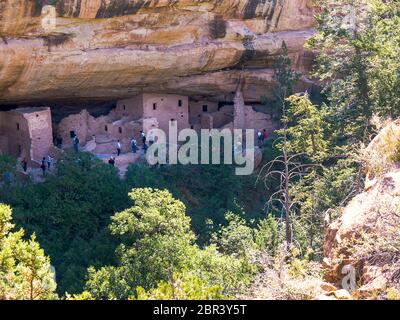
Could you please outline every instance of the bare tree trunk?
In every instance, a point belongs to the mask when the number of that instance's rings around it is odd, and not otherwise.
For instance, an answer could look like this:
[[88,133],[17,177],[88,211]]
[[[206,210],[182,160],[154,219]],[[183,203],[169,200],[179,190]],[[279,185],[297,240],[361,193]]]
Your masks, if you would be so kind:
[[285,165],[284,172],[284,206],[285,214],[286,234],[287,248],[290,249],[292,242],[292,224],[291,220],[290,213],[291,208],[289,186],[289,162],[287,153],[286,136],[286,132],[284,138],[285,139],[284,144],[283,151],[284,167]]

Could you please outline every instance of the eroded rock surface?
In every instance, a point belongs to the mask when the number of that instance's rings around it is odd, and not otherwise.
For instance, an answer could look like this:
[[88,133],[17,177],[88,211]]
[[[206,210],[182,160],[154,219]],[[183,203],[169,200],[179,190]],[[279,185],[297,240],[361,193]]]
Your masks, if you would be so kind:
[[[314,57],[312,53],[303,49],[304,42],[313,34],[314,18],[310,0],[201,0],[57,0],[0,0],[0,104],[5,104],[71,100],[110,100],[132,97],[140,91],[184,94],[198,98],[207,97],[219,101],[231,101],[240,77],[244,80],[243,92],[246,101],[259,101],[261,96],[267,94],[272,85],[272,64],[275,56],[279,54],[282,41],[286,41],[295,68],[305,74],[299,85],[300,89],[311,85],[306,76]],[[56,28],[47,32],[42,26],[42,6],[54,3],[57,10]]]
[[[379,157],[387,167],[374,172],[374,180],[367,181],[364,191],[352,199],[343,210],[339,218],[329,224],[327,228],[324,249],[326,273],[327,280],[341,286],[346,275],[350,275],[343,267],[347,265],[354,268],[354,276],[355,296],[362,298],[370,298],[384,295],[388,288],[400,288],[400,282],[400,167],[397,161],[400,142],[400,132],[397,124],[395,122],[388,124],[366,149],[369,157],[367,169],[371,170],[375,169],[378,159],[374,160],[370,158]],[[397,157],[392,158],[391,162],[384,160],[390,155],[395,155],[393,148],[397,146]]]

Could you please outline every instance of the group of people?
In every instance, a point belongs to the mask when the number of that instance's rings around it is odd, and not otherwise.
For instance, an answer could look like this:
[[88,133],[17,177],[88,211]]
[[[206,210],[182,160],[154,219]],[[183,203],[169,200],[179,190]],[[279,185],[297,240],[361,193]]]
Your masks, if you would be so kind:
[[[51,170],[53,164],[54,158],[49,155],[47,157],[43,157],[41,161],[40,168],[42,171],[43,176],[45,176],[47,170]],[[25,157],[21,162],[21,166],[23,170],[24,173],[27,173],[28,169],[28,163]]]
[[[149,144],[148,146],[146,142],[147,142],[147,138],[145,133],[141,130],[140,132],[142,140],[142,142],[144,153],[146,153],[149,146],[150,145],[151,146],[154,142],[154,134],[153,130],[150,130],[149,133],[148,138],[149,136],[148,142],[149,140]],[[137,146],[134,148],[132,148],[132,152],[136,153],[137,147]],[[135,139],[133,138],[132,138],[133,140]],[[135,152],[134,150],[135,148]],[[136,140],[135,141],[136,143]]]
[[[46,172],[46,170],[51,170],[52,164],[54,159],[49,155],[46,157],[48,158],[44,157],[42,159],[40,168],[42,169],[43,176],[45,176]],[[24,167],[24,170],[26,173],[25,169]]]
[[[51,170],[52,164],[54,159],[49,155],[47,157],[43,157],[42,159],[40,168],[42,169],[43,176],[45,176],[46,170]],[[266,129],[259,129],[257,132],[257,138],[259,147],[263,146],[268,137]],[[145,154],[148,148],[146,135],[141,129],[140,133],[142,141],[142,147]],[[132,153],[136,153],[139,149],[136,138],[132,137],[130,144]],[[72,137],[72,141],[74,149],[77,153],[79,150],[79,139],[76,134]],[[149,145],[152,145],[154,142],[154,134],[152,130],[150,130],[149,135]],[[120,139],[117,142],[117,156],[120,156],[122,149]],[[28,162],[24,159],[21,163],[24,172],[26,173],[28,168]],[[114,166],[115,164],[115,157],[111,156],[108,163]],[[61,147],[62,143],[62,139],[57,139],[57,146]],[[241,143],[237,146],[241,148]]]
[[[149,146],[147,143],[147,139],[146,135],[142,129],[140,132],[140,134],[142,142],[142,148],[145,154],[147,151],[148,147],[154,143],[154,134],[152,130],[151,129],[148,136]],[[130,144],[132,153],[136,154],[138,152],[139,148],[137,141],[133,136],[130,142]],[[121,141],[117,139],[117,147],[116,145],[117,153],[117,157],[121,155],[122,150]],[[114,156],[111,156],[108,161],[109,164],[114,166],[115,164],[115,160],[116,160]]]
[[257,133],[257,138],[259,147],[262,147],[263,146],[265,141],[267,140],[268,136],[266,129],[259,129]]

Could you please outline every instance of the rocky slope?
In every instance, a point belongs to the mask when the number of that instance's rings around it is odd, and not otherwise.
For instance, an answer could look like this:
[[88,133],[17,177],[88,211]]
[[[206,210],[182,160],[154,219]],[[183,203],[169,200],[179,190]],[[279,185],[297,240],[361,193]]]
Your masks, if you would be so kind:
[[[313,60],[313,54],[303,49],[303,44],[313,33],[314,18],[310,0],[0,0],[0,104],[71,100],[110,100],[129,97],[142,90],[153,92],[173,92],[221,100],[231,100],[240,76],[244,81],[244,96],[247,101],[260,101],[260,96],[267,93],[272,83],[272,59],[279,53],[282,41],[286,41],[295,67],[306,74]],[[47,4],[55,4],[57,15],[55,30],[45,31],[42,26],[42,7]],[[304,76],[299,87],[309,86],[310,82]]]
[[324,250],[325,258],[326,279],[341,286],[347,271],[342,268],[347,265],[354,267],[355,289],[354,296],[360,298],[375,298],[384,297],[388,289],[400,289],[400,167],[399,163],[400,137],[400,122],[392,122],[387,125],[365,150],[365,160],[369,173],[364,191],[351,200],[343,210],[339,218],[332,222],[328,221]]

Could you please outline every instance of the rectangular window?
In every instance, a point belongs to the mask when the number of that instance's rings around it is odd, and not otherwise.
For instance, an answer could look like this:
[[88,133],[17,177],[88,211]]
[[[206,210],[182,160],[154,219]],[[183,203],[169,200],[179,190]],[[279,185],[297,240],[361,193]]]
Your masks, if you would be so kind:
[[20,129],[20,126],[18,122],[17,125],[16,123],[17,131],[21,130]]
[[153,110],[156,110],[157,108],[157,103],[153,103]]
[[178,100],[178,106],[181,107],[182,107],[182,100]]
[[203,112],[207,112],[208,110],[208,105],[203,105],[202,108]]

